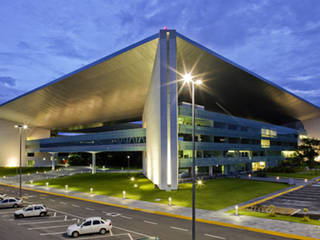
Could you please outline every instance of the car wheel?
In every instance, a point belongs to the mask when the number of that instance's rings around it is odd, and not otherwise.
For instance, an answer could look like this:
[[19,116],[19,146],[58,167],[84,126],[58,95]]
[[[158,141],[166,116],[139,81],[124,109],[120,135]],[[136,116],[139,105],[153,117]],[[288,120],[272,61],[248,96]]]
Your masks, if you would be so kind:
[[19,214],[18,216],[19,218],[23,218],[25,216],[23,214]]
[[41,212],[40,215],[42,217],[46,215],[46,213],[45,212]]
[[72,233],[72,237],[76,238],[79,237],[79,232],[76,231]]
[[104,233],[105,235],[107,231],[105,230],[107,229],[102,228],[104,229],[100,229],[100,234],[104,235]]
[[19,205],[15,204],[14,203],[13,208],[17,208],[18,206]]

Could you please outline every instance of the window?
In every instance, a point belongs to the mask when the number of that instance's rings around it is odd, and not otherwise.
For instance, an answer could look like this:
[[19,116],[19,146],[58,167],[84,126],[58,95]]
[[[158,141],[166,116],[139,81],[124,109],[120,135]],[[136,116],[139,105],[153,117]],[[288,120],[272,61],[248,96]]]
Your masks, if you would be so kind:
[[264,148],[270,148],[270,140],[262,139],[261,139],[261,147]]
[[26,208],[25,211],[32,211],[33,209],[33,207],[28,207],[30,208]]
[[263,137],[276,138],[277,136],[277,132],[274,130],[266,129],[262,128],[261,131],[261,136]]
[[37,206],[36,205],[35,210],[41,210],[43,208],[39,206]]
[[84,223],[83,226],[90,226],[91,225],[91,221],[88,221]]
[[100,223],[100,221],[98,220],[94,220],[93,223],[93,225],[99,225]]
[[10,201],[7,199],[5,200],[3,200],[2,203],[8,203]]
[[14,199],[9,199],[9,202],[16,202],[16,200]]

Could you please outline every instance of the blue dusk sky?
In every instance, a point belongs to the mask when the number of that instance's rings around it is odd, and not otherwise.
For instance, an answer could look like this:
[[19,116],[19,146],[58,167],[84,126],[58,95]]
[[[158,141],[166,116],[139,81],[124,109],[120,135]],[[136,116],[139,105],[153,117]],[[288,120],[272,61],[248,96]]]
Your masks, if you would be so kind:
[[320,107],[320,0],[271,0],[267,1],[217,0],[198,1],[192,0],[148,0],[144,1],[114,0],[2,0],[0,10],[0,104],[85,65],[156,33],[164,26],[173,29],[271,81]]

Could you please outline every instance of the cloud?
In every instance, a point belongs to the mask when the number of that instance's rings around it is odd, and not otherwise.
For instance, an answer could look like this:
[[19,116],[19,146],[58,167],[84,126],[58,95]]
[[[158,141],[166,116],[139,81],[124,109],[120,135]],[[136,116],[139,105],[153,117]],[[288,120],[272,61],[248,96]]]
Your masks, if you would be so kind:
[[289,91],[297,95],[307,98],[315,98],[320,97],[320,89],[305,90],[297,89],[286,89]]
[[16,81],[15,80],[14,78],[7,76],[0,76],[0,84],[8,87],[12,87],[15,86]]

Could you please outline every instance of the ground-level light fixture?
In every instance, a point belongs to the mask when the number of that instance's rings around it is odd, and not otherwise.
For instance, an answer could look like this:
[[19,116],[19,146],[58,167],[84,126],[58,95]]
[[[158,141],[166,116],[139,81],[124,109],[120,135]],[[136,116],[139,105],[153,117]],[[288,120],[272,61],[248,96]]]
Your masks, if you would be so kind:
[[137,188],[138,186],[138,184],[134,184],[134,187]]
[[126,199],[126,191],[123,191],[122,194],[122,196],[123,194],[122,199]]
[[199,186],[203,185],[203,181],[202,180],[198,180],[197,183]]
[[131,181],[135,181],[135,178],[133,177],[130,178]]
[[170,196],[168,199],[168,204],[171,208],[172,204],[172,198]]

